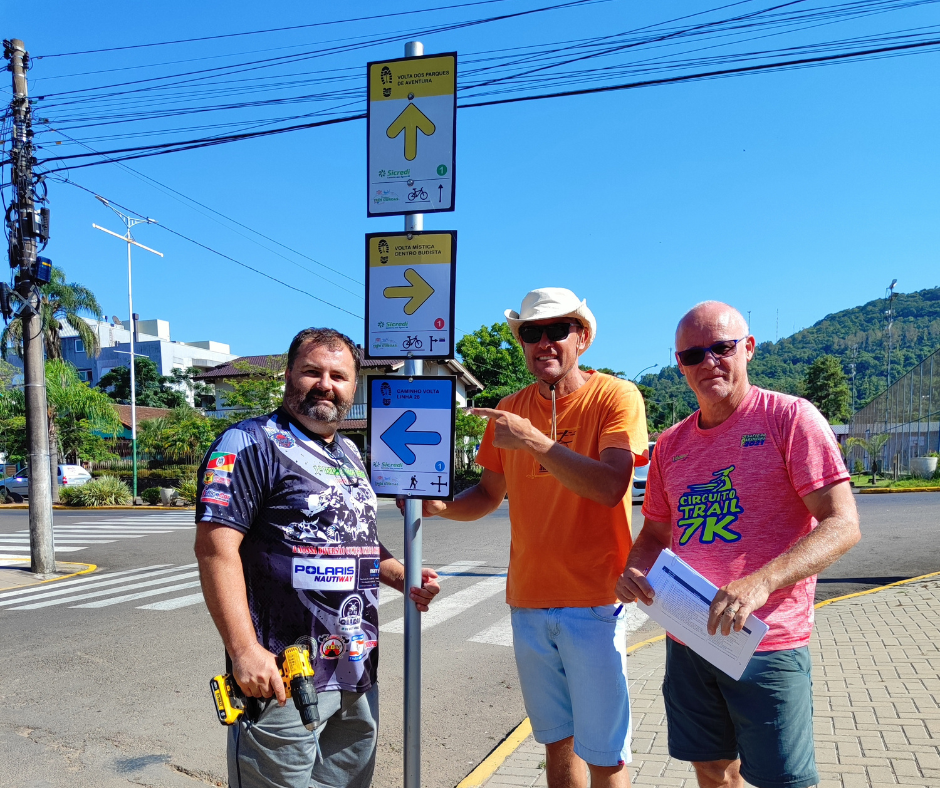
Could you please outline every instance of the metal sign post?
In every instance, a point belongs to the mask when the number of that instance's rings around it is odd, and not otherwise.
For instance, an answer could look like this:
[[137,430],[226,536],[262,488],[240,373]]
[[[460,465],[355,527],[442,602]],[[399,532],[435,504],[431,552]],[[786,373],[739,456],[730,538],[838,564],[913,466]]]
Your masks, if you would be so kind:
[[[407,496],[404,508],[404,562],[405,566],[404,601],[404,772],[403,788],[420,788],[421,782],[421,625],[420,614],[415,603],[409,598],[409,588],[422,586],[422,500]],[[405,377],[423,374],[423,361],[410,356],[405,362]],[[423,214],[405,215],[404,227],[406,231],[423,231]],[[423,44],[419,42],[408,42],[405,46],[405,57],[423,56]]]

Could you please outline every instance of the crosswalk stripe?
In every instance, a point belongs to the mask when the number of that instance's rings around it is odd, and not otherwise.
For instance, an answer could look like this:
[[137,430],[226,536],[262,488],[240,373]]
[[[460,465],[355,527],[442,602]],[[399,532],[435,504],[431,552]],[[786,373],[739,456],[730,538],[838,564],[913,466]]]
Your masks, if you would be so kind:
[[[30,610],[68,603],[75,601],[106,595],[117,591],[137,589],[198,576],[198,570],[169,577],[163,577],[130,584],[117,589],[113,588],[98,590],[88,593],[81,593],[71,596],[64,596],[54,599],[46,599],[53,594],[44,595],[44,601],[8,608],[10,610]],[[152,574],[161,574],[159,571]],[[177,569],[168,571],[179,571]]]
[[[152,571],[135,571],[133,577],[127,577],[125,573],[116,573],[100,576],[85,583],[80,588],[76,588],[77,580],[70,583],[56,583],[51,586],[25,589],[21,598],[5,600],[0,600],[0,606],[10,604],[18,604],[24,601],[31,601],[61,596],[93,587],[98,588],[143,579],[194,568],[195,564],[179,567],[174,567],[170,565],[162,565],[170,568],[156,569]],[[109,588],[108,592],[115,590]]]
[[81,528],[81,529],[94,528],[112,528],[122,530],[190,530],[195,528],[195,525],[184,525],[177,523],[159,523],[155,522],[147,523],[126,523],[110,521],[106,523],[99,522],[83,523],[70,523],[66,525],[56,525],[54,530]]
[[[116,541],[113,539],[102,539],[95,537],[80,538],[62,537],[64,538],[55,537],[55,544],[104,544]],[[30,544],[29,537],[0,537],[0,549],[6,545],[21,544]]]
[[[506,573],[501,573],[476,583],[467,588],[434,602],[426,613],[421,615],[422,631],[429,629],[459,614],[465,610],[492,596],[505,591]],[[399,618],[380,626],[380,632],[403,633],[404,629],[404,618]]]
[[[485,564],[483,561],[461,561],[446,565],[435,570],[439,576],[439,582],[449,577],[460,576],[466,574],[468,570]],[[382,586],[379,594],[378,605],[382,605],[388,602],[403,598],[403,594],[387,586]]]
[[[139,527],[111,525],[97,525],[79,526],[60,526],[53,528],[54,532],[72,532],[76,531],[87,532],[115,532],[138,533],[157,533],[168,532],[172,530],[188,530],[183,528],[170,527],[146,526]],[[29,532],[27,531],[20,531],[16,533]]]
[[200,586],[200,580],[192,582],[182,583],[170,586],[158,588],[154,590],[124,595],[84,604],[70,606],[73,608],[100,608],[138,599],[196,587]]
[[511,622],[511,615],[506,615],[493,625],[470,638],[468,641],[486,644],[512,647],[513,641]]
[[[507,615],[491,626],[468,639],[472,642],[509,647],[513,645],[511,621],[511,615]],[[640,610],[635,603],[624,605],[625,634],[628,635],[641,627],[648,619],[647,614]]]
[[[21,547],[13,545],[2,545],[3,550],[11,552],[31,552],[28,543]],[[64,547],[60,548],[56,547],[56,552],[75,552],[84,549],[83,547]]]
[[173,565],[162,564],[115,572],[89,575],[67,580],[57,581],[50,585],[33,586],[0,593],[0,600],[16,596],[31,595],[43,588],[47,590],[51,588],[59,589],[92,583],[104,579],[108,579],[162,569]]
[[204,598],[202,593],[198,593],[191,595],[185,596],[140,606],[136,609],[165,611],[178,609],[203,602]]

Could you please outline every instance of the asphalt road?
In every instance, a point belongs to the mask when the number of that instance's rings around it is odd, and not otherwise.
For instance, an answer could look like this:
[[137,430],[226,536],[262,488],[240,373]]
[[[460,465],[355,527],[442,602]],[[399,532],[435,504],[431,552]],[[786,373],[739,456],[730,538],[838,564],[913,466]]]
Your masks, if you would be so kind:
[[[207,680],[224,668],[221,644],[199,595],[192,551],[192,512],[55,512],[58,559],[97,563],[95,575],[18,591],[0,590],[0,705],[0,787],[25,788],[146,785],[176,787],[225,783],[223,728],[215,721]],[[454,786],[525,716],[507,631],[508,613],[503,597],[509,535],[505,507],[473,525],[425,520],[424,565],[448,570],[423,634],[423,785]],[[887,496],[857,496],[864,536],[859,546],[821,576],[816,598],[822,599],[940,570],[940,553],[934,539],[940,498],[929,493]],[[393,592],[382,597],[380,677],[382,716],[376,787],[401,786],[402,634],[402,598]],[[26,511],[0,511],[0,556],[22,551]],[[402,554],[402,521],[394,507],[380,508],[379,536],[394,553]],[[633,642],[660,632],[652,623],[637,619]]]

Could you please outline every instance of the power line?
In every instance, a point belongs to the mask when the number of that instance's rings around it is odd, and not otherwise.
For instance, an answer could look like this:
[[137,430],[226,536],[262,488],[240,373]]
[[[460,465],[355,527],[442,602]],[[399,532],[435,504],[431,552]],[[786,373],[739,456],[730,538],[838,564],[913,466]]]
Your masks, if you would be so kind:
[[[152,225],[158,227],[209,252],[225,259],[288,288],[311,298],[319,302],[359,319],[364,319],[363,315],[357,314],[317,296],[294,285],[288,283],[209,246],[163,224],[155,221]],[[59,181],[76,187],[94,196],[98,196],[95,192],[70,180],[63,178]],[[108,198],[109,202],[116,206],[137,216],[144,218],[140,213]]]
[[207,41],[271,33],[330,26],[355,22],[362,22],[395,17],[450,10],[467,7],[505,2],[509,0],[474,0],[476,1],[447,6],[398,12],[354,18],[259,30],[192,38],[97,49],[35,56],[34,60],[112,52]]
[[[765,72],[819,66],[858,59],[867,59],[895,54],[911,53],[931,47],[940,46],[940,38],[923,41],[834,54],[722,69],[634,82],[523,96],[459,103],[458,108],[463,109],[568,97],[755,74]],[[124,161],[234,142],[365,119],[365,112],[341,117],[260,131],[117,149],[106,151],[101,155],[114,156],[113,161]],[[43,164],[89,157],[94,154],[68,154],[68,155],[43,159]],[[88,162],[71,166],[72,170],[105,162]],[[58,172],[64,168],[49,171]]]

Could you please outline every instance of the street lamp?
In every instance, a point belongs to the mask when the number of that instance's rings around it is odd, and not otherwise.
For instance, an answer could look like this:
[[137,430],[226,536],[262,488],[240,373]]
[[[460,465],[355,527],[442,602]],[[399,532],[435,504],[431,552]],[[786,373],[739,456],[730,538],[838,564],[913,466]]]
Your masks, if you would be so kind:
[[95,195],[100,202],[111,210],[119,217],[126,227],[126,232],[123,236],[99,226],[93,223],[92,227],[125,241],[127,245],[128,283],[128,297],[131,328],[129,333],[130,341],[130,383],[132,447],[133,483],[133,496],[136,503],[138,482],[137,461],[137,432],[136,409],[134,331],[136,325],[133,318],[131,246],[137,246],[162,258],[163,254],[139,243],[134,240],[131,233],[131,228],[142,223],[157,223],[152,218],[137,218],[128,216],[114,208],[105,198]]
[[653,364],[643,369],[634,376],[631,381],[635,383],[640,376],[645,372],[650,369],[660,366],[657,364]]

